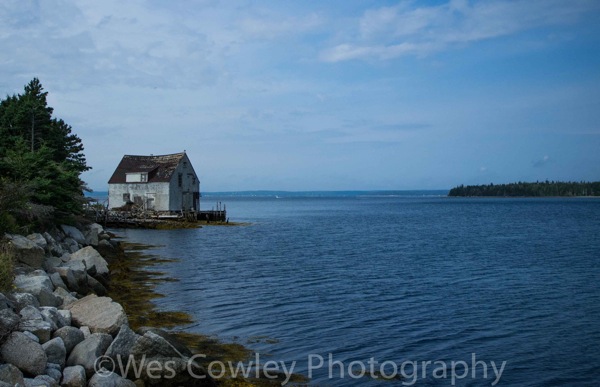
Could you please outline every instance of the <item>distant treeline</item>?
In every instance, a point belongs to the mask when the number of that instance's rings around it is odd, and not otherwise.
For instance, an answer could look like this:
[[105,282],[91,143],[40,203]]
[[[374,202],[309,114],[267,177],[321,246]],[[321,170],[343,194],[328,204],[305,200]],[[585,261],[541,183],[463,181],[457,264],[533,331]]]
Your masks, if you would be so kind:
[[524,197],[573,196],[600,196],[600,182],[562,182],[547,181],[534,183],[522,182],[505,184],[473,185],[468,186],[460,185],[450,190],[448,196],[485,196],[508,197]]

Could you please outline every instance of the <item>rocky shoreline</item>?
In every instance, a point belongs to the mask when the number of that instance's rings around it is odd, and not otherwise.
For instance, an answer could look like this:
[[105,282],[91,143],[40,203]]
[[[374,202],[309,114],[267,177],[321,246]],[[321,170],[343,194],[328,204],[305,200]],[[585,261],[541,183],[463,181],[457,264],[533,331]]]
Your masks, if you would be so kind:
[[15,256],[14,290],[0,295],[0,386],[177,386],[217,386],[194,357],[193,353],[179,340],[165,331],[153,328],[139,328],[136,333],[130,328],[127,314],[120,304],[107,296],[110,283],[110,272],[106,257],[116,253],[120,248],[113,236],[96,223],[78,228],[64,225],[43,234],[19,235],[5,235],[10,253]]

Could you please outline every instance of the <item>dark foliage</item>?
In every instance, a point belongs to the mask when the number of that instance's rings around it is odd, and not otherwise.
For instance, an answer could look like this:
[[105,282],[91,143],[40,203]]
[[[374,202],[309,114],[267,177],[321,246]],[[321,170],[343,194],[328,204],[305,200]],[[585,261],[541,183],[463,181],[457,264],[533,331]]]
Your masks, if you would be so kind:
[[83,183],[80,179],[80,173],[90,169],[86,163],[81,139],[72,132],[72,128],[62,120],[52,117],[53,109],[47,105],[47,95],[38,79],[34,78],[24,89],[24,94],[9,96],[0,102],[0,177],[2,181],[1,187],[5,192],[9,186],[27,187],[26,203],[22,203],[17,207],[0,204],[0,209],[6,218],[35,218],[39,209],[45,215],[52,211],[59,218],[65,218],[71,215],[81,213],[83,201]]
[[503,184],[476,185],[468,186],[461,185],[451,189],[448,196],[484,196],[507,197],[537,197],[560,196],[600,196],[600,182],[563,182],[545,181],[532,183],[522,182]]

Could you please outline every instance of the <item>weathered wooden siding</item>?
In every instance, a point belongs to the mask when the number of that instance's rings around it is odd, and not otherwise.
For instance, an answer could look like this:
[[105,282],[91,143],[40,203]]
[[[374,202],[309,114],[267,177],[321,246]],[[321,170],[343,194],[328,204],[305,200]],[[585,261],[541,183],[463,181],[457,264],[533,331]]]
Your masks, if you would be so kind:
[[[109,209],[120,207],[126,204],[123,195],[128,193],[130,201],[141,205],[146,209],[152,209],[149,205],[154,207],[155,211],[175,211],[200,210],[200,182],[186,154],[184,155],[177,166],[169,182],[157,182],[153,183],[135,182],[120,184],[109,184]],[[150,201],[147,199],[154,199]]]

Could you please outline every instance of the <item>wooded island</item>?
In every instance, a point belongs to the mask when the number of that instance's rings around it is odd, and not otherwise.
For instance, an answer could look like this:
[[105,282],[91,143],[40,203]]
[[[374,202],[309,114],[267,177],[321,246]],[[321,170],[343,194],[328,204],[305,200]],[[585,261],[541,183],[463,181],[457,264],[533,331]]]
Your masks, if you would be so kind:
[[567,197],[594,196],[600,196],[600,182],[556,182],[547,180],[543,182],[521,182],[505,184],[473,185],[466,186],[462,185],[452,188],[449,192],[448,196],[453,196],[472,197],[476,196],[499,197]]

